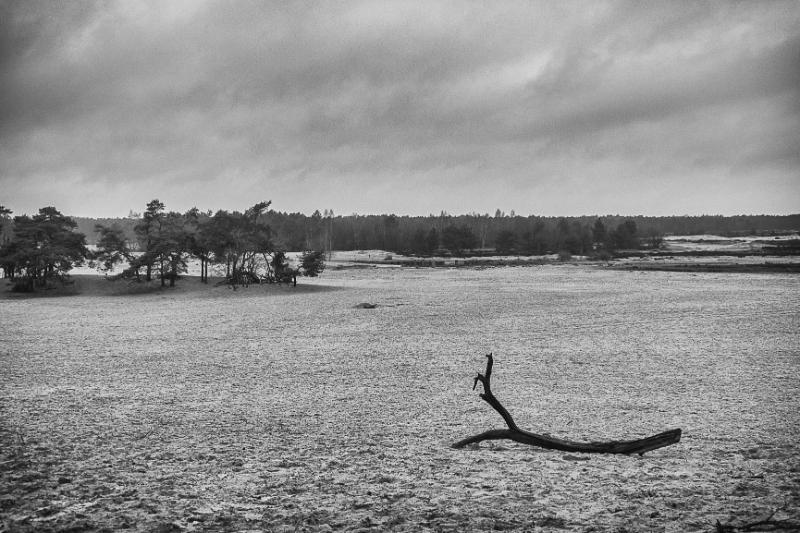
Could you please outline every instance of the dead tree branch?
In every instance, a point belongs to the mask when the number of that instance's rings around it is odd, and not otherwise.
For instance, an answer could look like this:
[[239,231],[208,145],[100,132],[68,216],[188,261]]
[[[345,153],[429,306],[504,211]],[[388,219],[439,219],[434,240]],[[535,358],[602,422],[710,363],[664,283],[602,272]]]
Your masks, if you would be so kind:
[[453,444],[453,448],[461,448],[467,445],[487,440],[507,439],[542,448],[573,452],[598,453],[631,454],[637,453],[641,455],[647,452],[679,442],[681,435],[681,429],[675,429],[642,439],[618,441],[590,442],[586,443],[559,439],[526,431],[519,428],[508,411],[493,394],[491,390],[491,375],[493,364],[493,355],[488,353],[486,370],[484,374],[479,374],[474,378],[473,391],[479,382],[483,387],[483,393],[479,396],[499,413],[507,425],[507,429],[493,429],[464,439]]

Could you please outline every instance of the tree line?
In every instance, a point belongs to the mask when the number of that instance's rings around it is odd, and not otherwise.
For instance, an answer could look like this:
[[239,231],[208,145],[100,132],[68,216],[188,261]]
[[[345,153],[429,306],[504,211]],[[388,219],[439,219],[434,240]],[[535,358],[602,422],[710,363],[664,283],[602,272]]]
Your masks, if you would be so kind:
[[147,204],[145,211],[134,219],[130,218],[132,233],[119,224],[96,224],[94,229],[96,251],[89,251],[86,235],[78,230],[78,224],[52,207],[44,207],[34,216],[23,215],[10,218],[11,210],[0,206],[1,231],[10,226],[10,235],[5,234],[0,247],[0,264],[5,276],[12,279],[16,291],[32,291],[64,278],[73,267],[87,262],[108,273],[121,265],[122,271],[110,278],[143,281],[160,280],[161,285],[174,286],[180,275],[187,271],[188,261],[193,258],[200,261],[201,282],[209,281],[209,265],[214,264],[224,268],[224,281],[234,287],[265,282],[290,282],[296,286],[298,275],[318,276],[325,268],[324,252],[309,249],[301,254],[298,266],[291,266],[284,250],[277,245],[265,214],[271,202],[260,202],[242,212],[220,210],[213,214],[193,208],[185,213],[166,211],[164,204],[156,199]]
[[[11,211],[0,206],[0,264],[6,276],[17,278],[19,287],[30,288],[63,275],[79,261],[93,261],[108,272],[119,265],[126,265],[117,279],[156,280],[174,285],[192,257],[200,262],[202,281],[208,282],[210,264],[224,270],[224,280],[234,286],[265,281],[296,281],[298,275],[316,276],[323,270],[326,251],[377,249],[417,256],[483,254],[523,255],[566,254],[605,257],[624,251],[661,247],[664,235],[717,234],[725,236],[756,235],[800,229],[800,215],[777,216],[623,217],[619,215],[574,217],[521,216],[497,210],[494,215],[476,213],[454,216],[444,212],[423,217],[389,215],[335,215],[332,210],[316,211],[311,215],[270,210],[271,202],[260,202],[242,212],[220,210],[215,213],[194,208],[184,213],[167,211],[163,203],[153,199],[142,213],[131,212],[126,218],[113,219],[68,218],[52,207],[42,208],[37,215],[10,217]],[[285,252],[305,250],[297,267],[290,267]],[[86,243],[97,246],[97,252],[89,253]]]
[[[400,216],[392,214],[374,215],[334,215],[332,210],[317,211],[310,215],[269,210],[262,214],[281,250],[362,250],[377,249],[412,255],[456,255],[489,253],[531,255],[566,253],[574,255],[612,255],[622,250],[660,247],[664,235],[714,234],[726,236],[765,234],[775,231],[788,231],[800,228],[800,215],[781,216],[761,215],[754,216],[646,217],[625,217],[616,215],[575,217],[518,216],[497,210],[494,216],[476,213],[454,216],[444,212],[424,217]],[[132,213],[128,218],[112,221],[125,229],[130,239],[140,214]],[[94,220],[77,220],[90,228]]]

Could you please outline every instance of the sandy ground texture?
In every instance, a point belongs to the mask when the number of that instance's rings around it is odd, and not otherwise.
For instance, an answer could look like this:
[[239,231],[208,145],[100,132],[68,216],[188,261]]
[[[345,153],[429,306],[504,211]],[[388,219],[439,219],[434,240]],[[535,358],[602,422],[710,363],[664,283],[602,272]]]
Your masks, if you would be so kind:
[[[583,265],[476,269],[369,269],[332,271],[296,287],[204,288],[194,279],[181,280],[176,290],[126,292],[80,280],[77,296],[0,299],[0,531],[598,531],[715,531],[718,520],[725,531],[790,530],[800,524],[800,340],[800,277],[793,275],[607,271]],[[490,350],[495,355],[493,390],[523,428],[575,440],[637,438],[680,426],[682,442],[638,457],[552,452],[501,440],[457,451],[449,445],[467,435],[502,426],[502,421],[470,387]]]

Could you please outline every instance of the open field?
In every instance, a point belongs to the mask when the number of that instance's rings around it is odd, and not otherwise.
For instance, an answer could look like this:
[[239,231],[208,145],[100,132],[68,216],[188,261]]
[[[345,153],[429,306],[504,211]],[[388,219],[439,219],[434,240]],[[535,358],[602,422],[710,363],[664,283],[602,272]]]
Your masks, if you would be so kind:
[[[715,522],[737,526],[767,518],[800,524],[800,276],[793,274],[711,273],[614,271],[584,266],[542,266],[512,268],[331,270],[296,287],[205,288],[188,278],[175,290],[126,295],[104,288],[69,297],[3,298],[0,309],[0,531],[474,531],[715,531]],[[552,452],[501,441],[459,451],[449,447],[456,440],[503,424],[470,387],[490,350],[496,358],[493,390],[523,428],[577,440],[634,439],[679,426],[684,431],[681,443],[635,457]],[[375,309],[354,308],[360,302],[378,303]]]

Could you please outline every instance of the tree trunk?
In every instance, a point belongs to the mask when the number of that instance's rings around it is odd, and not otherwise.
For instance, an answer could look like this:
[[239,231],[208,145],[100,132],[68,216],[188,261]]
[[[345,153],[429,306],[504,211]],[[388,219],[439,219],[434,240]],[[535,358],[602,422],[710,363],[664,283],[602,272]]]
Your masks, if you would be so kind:
[[485,375],[478,374],[474,381],[473,390],[480,381],[485,392],[479,396],[501,415],[509,429],[494,429],[464,439],[453,444],[453,448],[461,448],[467,445],[487,440],[509,439],[518,442],[549,449],[573,452],[629,454],[636,453],[641,455],[646,452],[680,442],[681,429],[674,429],[642,439],[619,441],[591,442],[585,443],[564,440],[537,434],[522,430],[517,426],[510,414],[491,392],[490,382],[493,360],[492,354],[488,354]]

